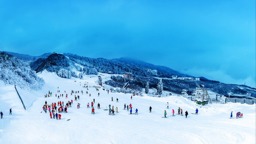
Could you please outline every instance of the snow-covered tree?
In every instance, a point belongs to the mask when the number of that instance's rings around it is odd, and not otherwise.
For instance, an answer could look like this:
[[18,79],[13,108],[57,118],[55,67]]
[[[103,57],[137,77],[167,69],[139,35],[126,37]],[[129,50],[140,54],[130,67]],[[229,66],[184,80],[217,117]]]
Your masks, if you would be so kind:
[[160,79],[158,84],[157,85],[157,93],[158,95],[162,95],[163,89],[163,84],[162,79]]
[[148,94],[149,92],[149,82],[146,82],[145,93]]
[[60,69],[57,73],[57,75],[63,78],[67,78],[70,79],[71,77],[71,72],[65,69]]
[[102,77],[100,76],[98,76],[98,82],[101,87],[102,85]]
[[33,70],[32,71],[28,63],[22,60],[18,59],[13,56],[3,52],[0,52],[0,80],[4,82],[6,84],[16,85],[22,88],[26,88],[39,89],[43,86],[44,83],[43,79],[39,78]]
[[82,79],[83,77],[83,73],[79,73],[79,78]]

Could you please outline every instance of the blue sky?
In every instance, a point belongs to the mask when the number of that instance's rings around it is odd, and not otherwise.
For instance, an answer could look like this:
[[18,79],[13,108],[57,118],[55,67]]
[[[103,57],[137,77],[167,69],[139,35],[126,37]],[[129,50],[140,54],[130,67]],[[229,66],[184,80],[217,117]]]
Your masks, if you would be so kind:
[[0,0],[0,50],[9,51],[33,55],[40,55],[47,52],[71,53],[91,57],[101,57],[108,58],[129,57],[134,58],[159,65],[163,65],[185,73],[197,76],[203,76],[228,83],[233,83],[246,84],[255,87],[255,60],[255,0],[212,0],[208,1],[202,0],[194,1],[186,0],[182,1],[178,0],[94,0],[87,1],[83,0]]

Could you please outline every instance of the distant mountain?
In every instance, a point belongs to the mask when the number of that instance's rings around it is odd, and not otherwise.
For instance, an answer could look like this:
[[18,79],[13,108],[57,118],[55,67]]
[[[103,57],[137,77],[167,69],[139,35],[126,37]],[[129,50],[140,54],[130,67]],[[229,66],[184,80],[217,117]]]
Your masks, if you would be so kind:
[[11,52],[4,52],[4,53],[14,56],[19,59],[21,60],[28,61],[32,61],[37,59],[38,58],[33,56],[22,54]]
[[54,72],[61,77],[65,78],[76,77],[81,77],[85,74],[98,74],[98,72],[102,73],[115,74],[119,74],[119,76],[112,76],[110,80],[104,83],[112,86],[140,91],[142,91],[145,87],[147,82],[149,82],[149,88],[156,88],[160,78],[162,79],[163,85],[164,90],[176,93],[181,94],[184,89],[190,94],[200,85],[204,85],[207,89],[222,95],[228,96],[231,92],[234,96],[238,95],[246,97],[249,95],[256,98],[256,89],[246,86],[242,85],[230,84],[225,84],[218,81],[210,80],[206,78],[202,77],[195,77],[187,75],[166,67],[153,65],[145,62],[126,58],[112,59],[112,60],[101,58],[92,58],[84,57],[72,54],[58,54],[54,53],[43,59],[41,58],[31,63],[31,67],[37,72],[43,71],[45,69],[51,72]]
[[[27,62],[23,61],[24,60],[31,60],[31,58],[27,57],[29,59],[24,59],[24,56],[23,59],[23,60],[17,58],[17,57],[5,52],[0,52],[0,80],[7,84],[11,84],[16,85],[23,88],[24,87],[29,87],[35,89],[39,89],[43,86],[44,82],[41,78],[39,78],[33,70],[32,70]],[[21,56],[23,55],[18,55]]]
[[69,78],[74,77],[79,78],[83,78],[84,75],[98,75],[98,73],[106,73],[112,75],[110,80],[103,82],[106,84],[114,87],[118,87],[124,89],[132,91],[143,91],[147,83],[149,83],[149,88],[154,88],[156,89],[161,78],[164,90],[175,93],[181,94],[185,89],[189,95],[193,93],[198,86],[203,86],[207,89],[221,95],[233,97],[248,98],[252,97],[256,98],[256,88],[248,87],[250,86],[231,84],[226,84],[218,81],[212,80],[202,77],[196,77],[181,73],[167,67],[154,65],[141,61],[126,58],[110,59],[112,60],[101,58],[92,58],[84,57],[72,54],[66,54],[50,53],[37,57],[29,57],[29,55],[27,59],[23,58],[26,56],[17,54],[13,55],[18,59],[22,59],[30,64],[31,69],[37,73],[45,70],[56,73],[59,76],[63,78]]

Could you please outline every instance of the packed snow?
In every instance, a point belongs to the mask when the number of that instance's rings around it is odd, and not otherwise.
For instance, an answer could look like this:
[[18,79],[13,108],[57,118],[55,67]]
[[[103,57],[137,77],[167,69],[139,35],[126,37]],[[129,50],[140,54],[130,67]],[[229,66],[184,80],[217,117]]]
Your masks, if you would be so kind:
[[[152,144],[171,144],[182,144],[186,143],[195,144],[255,144],[255,104],[251,105],[235,103],[219,104],[215,103],[204,106],[200,106],[189,100],[183,97],[176,95],[165,97],[154,97],[145,95],[141,96],[133,96],[129,94],[110,92],[108,93],[109,87],[101,87],[97,84],[98,76],[86,76],[81,79],[66,79],[60,78],[54,73],[43,71],[39,76],[44,79],[45,83],[43,89],[39,91],[35,91],[27,89],[18,89],[19,92],[27,108],[25,112],[13,86],[0,83],[0,109],[4,114],[2,119],[0,119],[0,144],[54,144],[58,143],[65,144],[91,144],[97,143],[112,144],[139,144],[143,143]],[[54,102],[63,101],[64,103],[73,100],[72,106],[68,108],[67,113],[62,112],[61,120],[50,118],[49,111],[45,113],[42,108],[46,100],[49,105]],[[119,112],[113,115],[109,115],[108,109],[109,105],[117,107]],[[186,119],[184,115],[178,115],[177,111],[179,107],[190,114]],[[124,108],[124,104],[128,105],[132,104],[133,109],[132,114]],[[92,114],[91,102],[95,99],[95,114]],[[243,112],[243,118],[235,118],[236,112]],[[198,115],[194,114],[196,108],[200,109]],[[50,91],[52,92],[52,96],[44,97]],[[164,118],[164,110],[167,110],[167,118]],[[9,115],[9,108],[12,108],[12,115]],[[172,109],[175,109],[175,116],[172,116]],[[81,105],[79,109],[76,107],[79,102]],[[139,114],[134,114],[137,107]],[[230,118],[231,111],[233,111],[233,118]],[[100,103],[100,109],[96,108],[98,103]],[[79,95],[77,102],[74,97]],[[151,105],[152,113],[148,112]],[[72,90],[77,93],[70,94]],[[167,109],[167,101],[169,104],[169,109]],[[89,109],[87,103],[91,104]],[[107,79],[107,75],[102,77]]]

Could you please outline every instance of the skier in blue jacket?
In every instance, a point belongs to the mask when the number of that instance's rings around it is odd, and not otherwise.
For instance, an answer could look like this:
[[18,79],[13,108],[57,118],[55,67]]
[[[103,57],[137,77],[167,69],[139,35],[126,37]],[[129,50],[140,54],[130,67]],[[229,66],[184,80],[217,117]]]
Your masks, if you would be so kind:
[[196,108],[195,114],[198,114],[198,108]]

